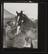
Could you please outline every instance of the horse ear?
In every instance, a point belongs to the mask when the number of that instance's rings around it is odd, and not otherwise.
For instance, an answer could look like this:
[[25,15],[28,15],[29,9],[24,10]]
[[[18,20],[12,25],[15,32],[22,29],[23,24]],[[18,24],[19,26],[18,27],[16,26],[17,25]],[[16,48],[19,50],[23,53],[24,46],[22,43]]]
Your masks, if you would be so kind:
[[18,14],[17,10],[16,13]]

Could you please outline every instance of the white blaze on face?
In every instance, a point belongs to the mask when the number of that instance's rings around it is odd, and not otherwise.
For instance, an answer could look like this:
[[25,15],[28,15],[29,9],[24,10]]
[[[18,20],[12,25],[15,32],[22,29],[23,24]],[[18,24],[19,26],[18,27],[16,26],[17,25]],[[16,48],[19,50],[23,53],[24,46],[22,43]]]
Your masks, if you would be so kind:
[[18,26],[18,23],[20,16],[18,16],[16,26]]
[[20,26],[18,26],[18,23],[20,16],[18,16],[16,25],[17,27],[17,33],[16,34],[18,35],[20,31],[19,28],[20,30]]
[[20,31],[20,29],[19,31],[20,27],[19,25],[17,28],[17,35]]
[[18,16],[17,23],[19,20],[20,16]]

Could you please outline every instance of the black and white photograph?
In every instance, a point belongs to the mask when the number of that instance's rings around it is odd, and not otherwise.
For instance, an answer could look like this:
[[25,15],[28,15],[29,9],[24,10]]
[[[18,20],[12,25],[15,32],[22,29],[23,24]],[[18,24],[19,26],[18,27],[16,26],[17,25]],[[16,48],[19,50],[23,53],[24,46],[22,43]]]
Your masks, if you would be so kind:
[[3,34],[3,48],[30,48],[37,49],[38,47],[38,3],[4,3],[3,14],[3,26],[4,24],[3,29],[4,29]]

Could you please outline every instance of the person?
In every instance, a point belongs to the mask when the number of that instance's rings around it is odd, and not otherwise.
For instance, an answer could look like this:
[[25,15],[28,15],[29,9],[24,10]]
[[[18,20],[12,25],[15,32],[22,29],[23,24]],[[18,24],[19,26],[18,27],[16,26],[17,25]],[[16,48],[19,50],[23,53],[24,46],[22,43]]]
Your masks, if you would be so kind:
[[6,32],[7,36],[7,41],[6,39],[7,45],[6,43],[7,47],[8,48],[13,47],[13,44],[15,43],[12,43],[16,36],[16,34],[15,36],[16,30],[15,21],[8,21],[7,24]]

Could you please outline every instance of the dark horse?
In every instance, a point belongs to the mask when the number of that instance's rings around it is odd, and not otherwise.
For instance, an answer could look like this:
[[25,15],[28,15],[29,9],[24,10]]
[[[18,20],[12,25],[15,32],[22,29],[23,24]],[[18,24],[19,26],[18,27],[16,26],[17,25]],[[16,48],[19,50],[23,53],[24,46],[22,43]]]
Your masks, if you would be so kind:
[[[21,13],[16,12],[17,14],[17,15],[18,27],[19,25],[22,33],[23,35],[23,33],[26,34],[30,33],[30,30],[32,33],[32,30],[31,30],[33,26],[33,22],[24,14],[23,15],[23,11],[19,12]],[[26,43],[27,41],[28,43],[30,38],[30,43],[32,48],[33,48],[32,40],[31,35],[31,34],[30,34],[25,37]],[[18,18],[19,18],[19,19],[18,20]]]

